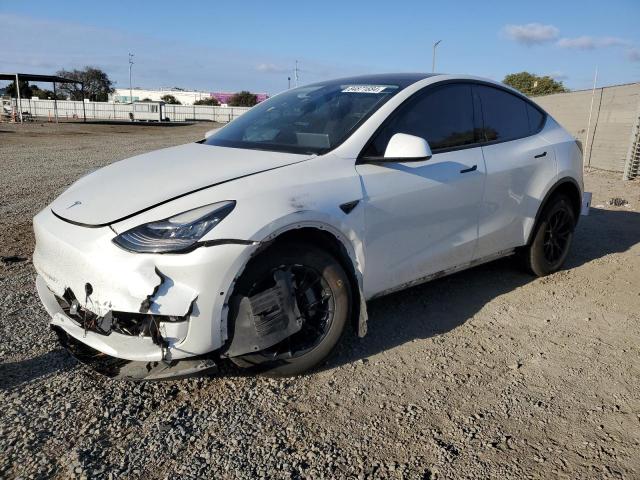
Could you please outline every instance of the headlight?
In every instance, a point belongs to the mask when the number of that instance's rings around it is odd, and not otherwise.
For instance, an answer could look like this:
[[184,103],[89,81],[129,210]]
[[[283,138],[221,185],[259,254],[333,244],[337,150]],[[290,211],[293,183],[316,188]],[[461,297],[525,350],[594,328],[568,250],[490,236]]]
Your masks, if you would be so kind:
[[126,250],[142,253],[152,253],[183,252],[189,250],[207,233],[231,212],[235,206],[236,201],[224,201],[197,208],[166,219],[141,225],[124,232],[113,239],[114,243]]

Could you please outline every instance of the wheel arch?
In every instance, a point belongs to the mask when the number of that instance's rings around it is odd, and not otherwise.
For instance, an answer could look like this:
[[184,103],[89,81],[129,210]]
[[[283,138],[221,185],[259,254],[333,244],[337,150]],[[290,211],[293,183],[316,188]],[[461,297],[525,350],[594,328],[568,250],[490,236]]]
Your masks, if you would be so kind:
[[576,225],[580,215],[582,203],[582,196],[581,189],[576,179],[572,177],[563,177],[551,186],[543,198],[535,217],[535,220],[531,229],[528,234],[526,245],[530,245],[536,230],[539,224],[542,213],[550,202],[556,195],[563,194],[569,198],[576,218]]
[[360,268],[356,250],[352,242],[343,234],[331,226],[314,222],[300,222],[277,230],[261,241],[258,248],[244,266],[243,271],[251,260],[274,246],[292,242],[309,244],[328,252],[336,258],[346,273],[350,283],[352,300],[351,322],[359,337],[363,337],[367,330],[367,315],[366,304],[363,290],[362,273]]

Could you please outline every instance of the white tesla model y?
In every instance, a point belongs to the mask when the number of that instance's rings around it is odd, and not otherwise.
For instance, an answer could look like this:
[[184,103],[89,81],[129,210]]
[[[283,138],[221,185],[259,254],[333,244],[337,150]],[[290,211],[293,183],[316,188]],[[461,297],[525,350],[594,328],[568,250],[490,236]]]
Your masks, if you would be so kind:
[[78,180],[35,218],[37,290],[52,319],[51,326],[72,354],[112,377],[157,379],[212,371],[223,359],[275,375],[294,375],[313,367],[330,353],[350,321],[360,336],[366,334],[366,300],[501,257],[518,253],[533,275],[546,275],[559,269],[566,258],[580,210],[583,186],[580,146],[557,122],[529,99],[499,83],[467,75],[383,74],[327,81],[286,91],[262,103],[202,141],[148,153],[111,164]]

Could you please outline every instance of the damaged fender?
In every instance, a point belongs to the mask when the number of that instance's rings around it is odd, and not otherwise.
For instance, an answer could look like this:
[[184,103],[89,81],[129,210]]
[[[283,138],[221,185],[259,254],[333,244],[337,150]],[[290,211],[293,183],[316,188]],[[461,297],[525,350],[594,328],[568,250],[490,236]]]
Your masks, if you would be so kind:
[[[359,300],[359,314],[357,328],[357,333],[360,338],[364,337],[367,332],[367,323],[368,317],[365,294],[363,288],[364,251],[362,242],[357,233],[347,223],[341,222],[338,223],[346,233],[344,233],[328,223],[330,217],[311,211],[299,211],[295,213],[296,223],[280,228],[265,238],[261,243],[263,245],[275,240],[279,236],[286,232],[297,229],[306,228],[313,228],[327,232],[336,238],[346,253],[351,265],[351,274],[356,278]],[[286,223],[288,219],[284,218],[281,223]]]
[[[229,289],[230,293],[226,303],[236,302],[238,314],[232,338],[232,343],[224,353],[228,358],[261,351],[298,332],[302,323],[296,318],[299,313],[289,284],[278,280],[276,286],[264,292],[270,301],[265,302],[263,298],[233,298],[233,288]],[[362,258],[362,244],[352,230],[346,235],[323,221],[319,221],[317,212],[298,212],[292,215],[297,222],[277,229],[260,242],[260,249],[255,250],[254,255],[256,255],[283,234],[297,229],[311,228],[326,232],[334,236],[342,246],[350,262],[351,276],[355,278],[359,301],[359,314],[356,328],[358,336],[362,338],[366,335],[368,318],[363,288],[362,272],[358,258]],[[263,336],[258,333],[259,322],[264,322],[262,312],[267,311],[278,310],[286,321],[279,322],[279,327],[267,336]],[[286,223],[292,218],[282,218],[279,223]],[[247,264],[245,263],[236,278],[239,278]],[[304,215],[308,220],[301,220]],[[229,323],[226,316],[225,323]]]

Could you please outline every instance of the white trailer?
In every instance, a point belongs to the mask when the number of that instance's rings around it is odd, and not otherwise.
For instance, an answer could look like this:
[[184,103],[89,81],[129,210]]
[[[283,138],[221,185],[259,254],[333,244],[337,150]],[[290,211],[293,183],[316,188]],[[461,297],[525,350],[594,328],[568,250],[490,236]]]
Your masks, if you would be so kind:
[[133,111],[130,115],[130,119],[133,121],[137,121],[160,122],[165,120],[164,111],[165,102],[133,102]]

